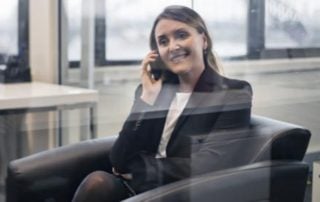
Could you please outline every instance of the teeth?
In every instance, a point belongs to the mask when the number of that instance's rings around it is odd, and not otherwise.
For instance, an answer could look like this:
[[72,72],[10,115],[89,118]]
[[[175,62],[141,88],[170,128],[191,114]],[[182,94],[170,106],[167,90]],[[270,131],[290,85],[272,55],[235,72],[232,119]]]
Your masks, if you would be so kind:
[[174,63],[175,63],[179,62],[185,58],[185,55],[178,55],[174,57],[171,59]]
[[175,63],[179,62],[184,59],[187,55],[187,53],[185,52],[178,52],[180,53],[175,53],[174,55],[174,53],[170,56],[170,60]]

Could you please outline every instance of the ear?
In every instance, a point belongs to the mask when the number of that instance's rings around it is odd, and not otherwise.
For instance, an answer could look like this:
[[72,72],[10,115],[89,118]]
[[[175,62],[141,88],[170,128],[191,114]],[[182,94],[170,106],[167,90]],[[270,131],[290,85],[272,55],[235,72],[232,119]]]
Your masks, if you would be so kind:
[[206,36],[203,32],[202,34],[203,42],[203,50],[206,50],[208,47],[208,41]]

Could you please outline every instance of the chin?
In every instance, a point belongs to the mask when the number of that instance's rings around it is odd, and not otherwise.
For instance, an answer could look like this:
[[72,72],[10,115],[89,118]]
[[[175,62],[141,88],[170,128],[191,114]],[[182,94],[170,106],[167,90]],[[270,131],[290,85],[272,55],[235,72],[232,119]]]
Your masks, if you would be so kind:
[[173,73],[178,75],[182,75],[188,72],[189,72],[189,68],[182,64],[180,65],[172,65],[170,68],[171,72],[173,72]]

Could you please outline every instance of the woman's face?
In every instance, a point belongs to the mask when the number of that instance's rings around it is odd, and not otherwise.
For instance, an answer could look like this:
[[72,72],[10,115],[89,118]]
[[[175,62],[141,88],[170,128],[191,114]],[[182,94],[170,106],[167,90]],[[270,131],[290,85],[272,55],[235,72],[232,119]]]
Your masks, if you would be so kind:
[[161,58],[166,65],[172,72],[176,74],[181,75],[192,73],[196,73],[204,69],[203,50],[207,48],[207,39],[203,33],[199,33],[196,29],[182,22],[166,19],[161,19],[156,26],[155,31],[155,36],[159,53]]

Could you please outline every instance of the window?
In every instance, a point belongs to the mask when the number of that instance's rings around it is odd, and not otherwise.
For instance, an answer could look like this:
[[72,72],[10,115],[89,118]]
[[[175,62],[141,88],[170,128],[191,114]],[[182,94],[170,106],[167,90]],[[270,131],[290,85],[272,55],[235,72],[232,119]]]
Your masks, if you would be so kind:
[[64,0],[63,2],[67,12],[66,12],[68,20],[69,27],[68,34],[69,42],[68,47],[69,45],[68,52],[68,57],[69,61],[79,61],[81,57],[81,23],[82,7],[81,0]]
[[5,62],[8,55],[14,55],[18,54],[18,0],[1,0],[0,3],[0,28],[1,26],[0,33],[0,55],[2,59],[2,63],[4,63]]
[[213,1],[209,0],[195,0],[194,3],[194,8],[204,19],[208,27],[210,34],[212,34],[213,45],[215,50],[219,56],[224,57],[242,56],[246,55],[247,51],[247,42],[246,38],[247,32],[247,13],[248,1],[230,0],[217,0]]
[[[214,48],[220,56],[225,57],[241,56],[246,55],[247,5],[247,1],[227,0],[219,0],[212,2],[208,0],[198,0],[194,1],[186,0],[178,0],[174,1],[170,0],[154,1],[138,0],[140,1],[118,0],[100,0],[97,6],[96,23],[98,34],[96,34],[96,52],[97,58],[99,64],[117,64],[117,60],[121,65],[127,61],[138,61],[144,56],[149,49],[148,39],[152,24],[156,16],[168,5],[177,4],[192,7],[199,12],[206,22],[209,30],[212,35],[214,44]],[[81,30],[81,0],[74,1],[66,0],[69,23],[69,61],[80,60]],[[105,8],[101,12],[101,5]]]
[[294,1],[290,0],[271,0],[266,2],[266,28],[265,32],[266,38],[266,48],[297,48],[320,47],[320,36],[319,38],[320,25],[319,20],[320,4],[318,0],[298,0]]
[[[95,58],[97,66],[113,65],[120,64],[137,64],[149,49],[148,44],[149,33],[154,19],[159,12],[167,5],[178,4],[193,7],[204,19],[212,36],[214,49],[220,57],[232,59],[245,59],[303,57],[310,57],[319,56],[320,36],[319,38],[320,25],[317,21],[317,16],[320,10],[320,3],[316,0],[305,1],[301,0],[294,1],[286,0],[219,0],[212,1],[208,0],[165,0],[157,1],[139,0],[135,1],[123,0],[96,0],[96,25]],[[69,22],[69,61],[79,61],[81,52],[81,0],[66,0]]]
[[0,34],[0,64],[6,63],[9,56],[18,56],[22,59],[28,64],[28,49],[29,45],[28,34],[28,0],[0,0],[0,27],[1,25]]
[[191,0],[178,0],[174,1],[170,0],[155,1],[143,0],[138,0],[134,1],[128,0],[107,0],[105,5],[106,13],[106,40],[105,44],[106,48],[106,60],[140,60],[148,52],[149,48],[148,43],[149,35],[153,22],[156,17],[163,9],[165,7],[172,4],[177,4],[191,7]]
[[[162,11],[165,6],[175,4],[183,5],[192,7],[203,16],[210,32],[213,36],[215,50],[223,57],[229,57],[242,55],[246,55],[246,18],[247,2],[235,0],[218,0],[214,1],[206,0],[184,1],[147,1],[143,0],[132,2],[127,0],[117,1],[109,1],[105,4],[106,8],[106,60],[137,60],[144,56],[149,49],[148,44],[149,34],[153,21],[157,15]],[[135,18],[132,17],[134,13]]]

